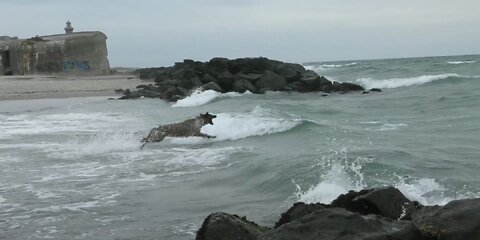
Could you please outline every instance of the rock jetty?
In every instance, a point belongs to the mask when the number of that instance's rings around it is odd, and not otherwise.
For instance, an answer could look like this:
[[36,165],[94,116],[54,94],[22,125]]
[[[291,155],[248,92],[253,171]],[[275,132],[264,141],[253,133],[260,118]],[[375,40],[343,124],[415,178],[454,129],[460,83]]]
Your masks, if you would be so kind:
[[267,91],[285,91],[308,92],[322,91],[327,93],[334,92],[364,91],[363,87],[359,85],[351,83],[347,83],[333,82],[318,74],[310,70],[306,70],[301,64],[287,63],[261,57],[257,58],[242,58],[231,60],[224,58],[214,58],[207,62],[202,62],[190,60],[185,60],[170,67],[147,68],[136,70],[142,80],[155,80],[155,84],[143,85],[139,85],[135,91],[129,90],[124,90],[121,99],[129,99],[142,97],[163,99],[174,102],[187,96],[194,90],[200,88],[206,90],[212,90],[224,93],[227,92],[236,92],[243,93],[247,91],[257,94],[265,93]]
[[465,240],[480,239],[480,199],[469,199],[453,201],[444,206],[423,206],[417,202],[408,200],[399,190],[393,187],[382,187],[363,190],[358,192],[352,191],[340,196],[330,204],[309,204],[298,202],[285,212],[272,228],[264,227],[239,216],[221,212],[213,213],[206,218],[197,233],[196,240],[221,240],[234,239],[257,240],[312,240],[317,239],[328,240],[332,239],[375,240]]

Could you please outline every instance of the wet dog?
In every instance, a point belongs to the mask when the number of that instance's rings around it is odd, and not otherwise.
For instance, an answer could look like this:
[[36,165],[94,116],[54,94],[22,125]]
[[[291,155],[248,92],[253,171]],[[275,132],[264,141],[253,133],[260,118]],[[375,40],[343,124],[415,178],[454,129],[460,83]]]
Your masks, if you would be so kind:
[[213,125],[213,120],[217,116],[208,113],[202,114],[194,118],[189,119],[179,123],[170,124],[156,127],[151,130],[147,137],[146,137],[141,140],[142,144],[141,149],[149,142],[159,142],[163,140],[166,136],[175,137],[186,137],[195,136],[209,138],[215,138],[215,136],[211,136],[200,132],[201,128],[205,125],[209,124]]

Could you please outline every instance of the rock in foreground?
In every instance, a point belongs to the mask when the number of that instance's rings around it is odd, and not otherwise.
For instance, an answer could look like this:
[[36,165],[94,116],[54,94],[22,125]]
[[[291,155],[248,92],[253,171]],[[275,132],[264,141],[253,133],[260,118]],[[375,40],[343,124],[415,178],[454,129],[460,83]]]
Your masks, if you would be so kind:
[[229,239],[262,240],[309,240],[317,239],[328,240],[332,239],[377,240],[391,239],[420,240],[448,240],[452,239],[467,240],[480,240],[480,199],[470,199],[453,201],[444,206],[423,206],[416,202],[411,202],[397,189],[393,187],[383,187],[381,188],[368,189],[357,192],[353,191],[341,195],[329,205],[317,203],[313,204],[296,203],[284,213],[272,229],[260,226],[243,218],[225,213],[215,213],[207,217],[197,235],[197,240],[225,240]]
[[287,63],[283,62],[260,57],[261,58],[242,58],[231,60],[224,58],[214,58],[207,62],[201,62],[190,60],[185,60],[170,67],[150,68],[141,69],[137,71],[141,79],[151,79],[155,80],[155,84],[138,86],[136,91],[125,91],[124,95],[121,99],[144,97],[165,99],[169,101],[176,101],[187,96],[191,91],[199,88],[210,89],[220,92],[238,92],[242,93],[248,91],[255,93],[263,93],[266,91],[286,91],[309,92],[321,91],[326,92],[338,92],[361,91],[365,89],[362,86],[351,83],[344,83],[332,82],[325,78],[310,70],[306,70],[301,64]]

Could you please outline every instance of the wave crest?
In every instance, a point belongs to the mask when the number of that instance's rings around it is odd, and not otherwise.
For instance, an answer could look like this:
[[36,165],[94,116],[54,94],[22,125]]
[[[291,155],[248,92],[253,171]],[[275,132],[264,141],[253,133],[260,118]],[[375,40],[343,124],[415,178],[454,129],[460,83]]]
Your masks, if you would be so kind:
[[183,99],[179,100],[171,106],[174,107],[194,107],[203,105],[208,103],[218,98],[236,97],[246,95],[252,94],[252,93],[248,91],[242,94],[240,93],[233,92],[223,93],[217,92],[213,90],[206,90],[204,91],[200,89],[198,89],[191,93],[191,95]]
[[465,64],[476,63],[476,61],[471,60],[468,60],[464,61],[449,61],[446,63],[456,65],[462,64]]
[[416,85],[421,85],[427,83],[433,82],[438,80],[442,80],[453,77],[471,78],[475,78],[479,76],[467,76],[456,74],[442,74],[438,75],[426,75],[414,77],[404,78],[379,79],[367,78],[362,78],[355,80],[364,86],[368,89],[373,88],[379,88],[386,89],[393,88],[406,87]]
[[288,119],[272,116],[267,110],[257,107],[254,110],[248,113],[219,113],[214,121],[214,125],[207,125],[202,128],[202,132],[211,135],[216,136],[215,141],[235,140],[252,136],[258,136],[267,135],[275,133],[287,131],[302,123],[301,118]]
[[351,190],[359,191],[363,189],[387,185],[393,186],[400,190],[408,199],[420,202],[423,205],[444,205],[453,200],[479,197],[480,193],[476,193],[467,191],[452,191],[446,186],[431,178],[424,178],[403,176],[399,176],[395,173],[386,175],[382,178],[383,173],[379,173],[372,176],[365,174],[369,169],[367,165],[374,161],[370,158],[358,157],[354,159],[348,158],[348,154],[346,149],[342,149],[323,159],[318,165],[322,167],[324,172],[320,177],[320,181],[304,190],[303,188],[292,180],[297,189],[292,197],[295,201],[299,201],[307,203],[314,203],[318,202],[322,203],[329,204],[341,194],[344,194]]
[[350,62],[352,63],[338,64],[329,64],[313,65],[305,66],[304,65],[305,69],[310,70],[317,72],[343,67],[345,67],[357,65],[357,63],[355,62]]

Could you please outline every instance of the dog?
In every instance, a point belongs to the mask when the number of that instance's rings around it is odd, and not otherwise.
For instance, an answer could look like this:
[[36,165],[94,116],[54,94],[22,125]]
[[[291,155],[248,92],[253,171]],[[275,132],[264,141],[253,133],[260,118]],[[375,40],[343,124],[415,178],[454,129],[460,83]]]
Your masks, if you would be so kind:
[[149,142],[161,142],[164,138],[168,136],[173,137],[186,137],[195,136],[207,138],[214,138],[217,136],[213,136],[199,132],[204,125],[210,124],[213,125],[213,119],[218,117],[207,112],[205,114],[201,114],[195,118],[189,119],[179,123],[176,123],[160,126],[153,128],[147,136],[141,140],[142,144],[141,149]]

